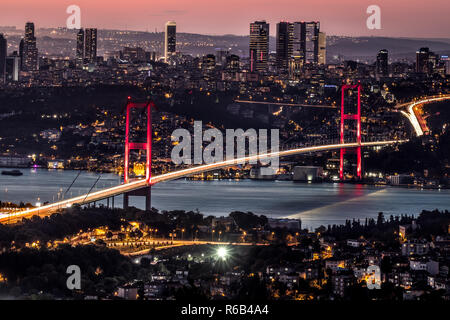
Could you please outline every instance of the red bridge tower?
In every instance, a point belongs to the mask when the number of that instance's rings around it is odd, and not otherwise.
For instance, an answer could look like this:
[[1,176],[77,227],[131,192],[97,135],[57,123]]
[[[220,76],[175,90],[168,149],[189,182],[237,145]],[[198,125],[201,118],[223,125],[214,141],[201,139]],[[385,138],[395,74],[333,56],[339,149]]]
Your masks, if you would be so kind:
[[[341,144],[345,143],[344,136],[345,120],[356,120],[357,124],[356,131],[356,141],[359,145],[358,147],[349,149],[345,148],[340,148],[340,179],[343,180],[344,178],[344,155],[349,152],[356,152],[357,158],[357,176],[360,180],[362,176],[361,141],[361,101],[360,97],[361,91],[361,84],[356,85],[343,85],[341,89],[341,112],[340,135],[340,142]],[[345,112],[345,105],[344,98],[347,91],[357,89],[357,109],[356,113],[350,114]]]
[[[129,160],[130,154],[130,150],[146,150],[146,179],[148,186],[144,188],[126,193],[124,195],[123,208],[129,208],[129,196],[146,196],[146,203],[145,210],[151,210],[151,188],[150,184],[151,174],[151,150],[152,136],[151,113],[151,108],[155,106],[153,102],[151,101],[143,103],[132,102],[129,96],[126,107],[126,125],[125,148],[124,171],[124,183],[129,183],[129,169],[130,165]],[[140,109],[145,109],[147,114],[147,122],[146,141],[142,143],[136,142],[130,142],[130,124],[131,110],[135,108]]]

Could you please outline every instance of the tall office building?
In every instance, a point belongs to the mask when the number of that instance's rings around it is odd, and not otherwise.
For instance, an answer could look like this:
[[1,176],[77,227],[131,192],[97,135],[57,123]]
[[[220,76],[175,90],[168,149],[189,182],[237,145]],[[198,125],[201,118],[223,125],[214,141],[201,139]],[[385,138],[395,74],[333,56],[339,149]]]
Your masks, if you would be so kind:
[[249,48],[250,64],[250,72],[259,71],[266,71],[268,66],[269,40],[269,24],[264,21],[256,21],[250,24],[250,44]]
[[3,34],[0,34],[0,83],[5,83],[6,81],[6,67],[7,49],[7,41]]
[[429,59],[430,53],[429,48],[424,47],[420,49],[420,50],[416,52],[416,72],[419,73],[426,73],[426,74],[430,73],[430,68]]
[[240,67],[240,57],[236,55],[232,54],[226,57],[226,68],[228,71],[235,72],[239,71]]
[[23,40],[22,55],[22,69],[25,71],[34,71],[38,69],[38,50],[36,44],[35,30],[34,23],[30,22],[27,22],[25,28],[25,36]]
[[97,29],[95,28],[87,28],[85,31],[84,44],[85,42],[84,53],[84,59],[89,63],[94,63],[96,62],[97,54]]
[[227,50],[220,49],[216,49],[216,64],[222,66],[223,68],[226,64],[227,58],[229,56],[230,52]]
[[176,22],[172,21],[168,21],[165,25],[165,35],[164,52],[165,62],[167,62],[169,57],[174,54],[175,54],[176,50]]
[[84,59],[85,41],[85,34],[83,28],[82,30],[81,28],[77,34],[76,54],[76,62],[78,66],[82,64]]
[[19,49],[20,65],[20,70],[23,70],[24,53],[24,39],[22,38],[19,44]]
[[318,45],[319,46],[318,51],[318,64],[321,65],[325,65],[326,63],[326,34],[323,32],[319,32]]
[[289,60],[292,55],[293,49],[293,24],[288,22],[281,22],[277,24],[276,39],[276,63],[278,70],[282,71],[286,71],[288,68]]
[[450,75],[450,57],[448,56],[441,56],[441,58],[444,64],[445,69],[445,73],[446,75]]
[[305,60],[306,63],[318,63],[318,55],[319,47],[318,42],[320,26],[320,22],[305,22],[303,24],[302,39],[304,44]]
[[6,81],[10,82],[13,81],[17,81],[19,80],[20,62],[20,58],[16,50],[11,55],[6,58]]
[[320,22],[295,22],[293,26],[293,54],[296,56],[303,56],[305,63],[318,64],[319,60],[319,42]]
[[389,75],[388,64],[388,51],[385,49],[381,49],[377,55],[376,64],[376,72],[378,76],[382,76],[385,77]]

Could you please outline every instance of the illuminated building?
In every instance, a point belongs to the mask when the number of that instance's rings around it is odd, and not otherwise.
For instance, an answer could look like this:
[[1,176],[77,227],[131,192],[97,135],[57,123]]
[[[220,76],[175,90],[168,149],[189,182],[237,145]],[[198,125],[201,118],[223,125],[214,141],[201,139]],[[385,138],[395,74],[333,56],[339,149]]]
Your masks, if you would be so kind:
[[202,58],[201,66],[202,72],[210,74],[211,73],[214,71],[216,64],[216,59],[215,55],[211,54],[208,54]]
[[288,68],[289,70],[289,78],[294,80],[298,80],[300,78],[302,69],[304,65],[304,57],[301,55],[297,54],[290,57],[289,62]]
[[123,51],[122,52],[122,58],[125,60],[135,62],[141,62],[146,61],[146,54],[144,50],[140,47],[124,47]]
[[387,76],[389,75],[388,64],[388,51],[385,49],[382,50],[381,49],[377,55],[376,66],[376,72],[378,76]]
[[288,66],[289,60],[292,54],[293,46],[292,38],[293,36],[293,24],[288,22],[281,22],[277,24],[276,45],[276,65],[279,70],[287,70]]
[[229,51],[227,50],[216,50],[216,64],[222,66],[226,66],[227,57],[229,56]]
[[416,72],[419,73],[423,73],[428,74],[431,72],[430,67],[429,61],[430,53],[429,48],[425,47],[416,52]]
[[36,38],[34,32],[35,28],[33,22],[27,22],[25,28],[25,36],[23,40],[22,54],[22,67],[24,71],[34,71],[38,69],[38,50],[36,46]]
[[323,65],[326,64],[326,34],[323,32],[319,32],[318,45],[319,46],[318,53],[318,63],[319,65]]
[[78,33],[77,34],[76,56],[76,62],[78,66],[82,64],[84,59],[85,47],[85,34],[83,29],[80,29]]
[[268,64],[269,40],[269,24],[264,21],[257,21],[250,24],[250,44],[249,48],[250,62],[250,71],[252,72],[257,71],[262,72],[267,70]]
[[0,34],[0,83],[5,82],[6,76],[6,65],[7,47],[7,41],[4,37],[3,34]]
[[168,21],[165,26],[165,43],[164,52],[165,62],[167,62],[169,57],[174,54],[175,54],[176,50],[176,22],[172,21]]
[[240,65],[240,60],[239,56],[235,55],[232,54],[232,55],[227,56],[226,61],[226,68],[227,70],[236,72],[239,71]]
[[6,80],[9,81],[17,81],[19,80],[20,62],[20,58],[17,53],[17,51],[14,51],[14,53],[6,58]]
[[447,56],[441,56],[441,58],[444,64],[445,68],[445,73],[446,75],[450,75],[450,58]]
[[93,28],[89,28],[85,30],[85,47],[84,56],[85,60],[90,63],[94,63],[96,61],[97,55],[97,29]]
[[305,63],[317,64],[319,59],[319,38],[320,22],[295,22],[293,28],[293,55],[298,56],[303,56]]

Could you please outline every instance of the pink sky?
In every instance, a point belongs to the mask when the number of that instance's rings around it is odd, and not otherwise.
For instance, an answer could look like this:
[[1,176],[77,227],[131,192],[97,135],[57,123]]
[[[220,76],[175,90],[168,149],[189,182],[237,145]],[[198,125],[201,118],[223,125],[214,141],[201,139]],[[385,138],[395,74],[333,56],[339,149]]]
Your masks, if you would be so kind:
[[[322,30],[328,34],[349,35],[428,37],[441,37],[450,38],[450,20],[447,16],[450,12],[450,0],[277,0],[118,0],[0,0],[0,25],[13,25],[23,29],[25,21],[34,21],[37,27],[58,27],[65,26],[67,17],[66,8],[73,4],[78,5],[81,9],[83,27],[91,27],[148,31],[163,30],[164,23],[169,19],[177,22],[179,32],[187,32],[209,34],[248,34],[249,25],[251,21],[264,19],[271,24],[271,34],[275,34],[275,24],[280,21],[301,21],[320,20]],[[367,7],[374,4],[380,6],[382,15],[382,30],[370,30],[366,29]]]

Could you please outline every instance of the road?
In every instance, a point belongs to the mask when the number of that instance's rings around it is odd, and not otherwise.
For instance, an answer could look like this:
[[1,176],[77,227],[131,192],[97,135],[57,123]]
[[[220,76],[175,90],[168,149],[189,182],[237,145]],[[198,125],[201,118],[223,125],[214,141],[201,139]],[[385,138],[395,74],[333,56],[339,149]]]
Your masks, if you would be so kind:
[[425,121],[417,112],[417,108],[418,106],[435,102],[447,100],[450,100],[450,93],[445,95],[433,96],[429,97],[410,103],[401,104],[396,106],[396,109],[407,109],[400,111],[410,122],[415,132],[417,137],[422,136],[428,129]]
[[338,109],[338,107],[337,106],[327,105],[313,105],[303,104],[293,103],[275,102],[263,101],[243,100],[235,100],[233,101],[239,103],[252,104],[273,105],[283,106],[302,107],[319,108]]
[[[24,218],[29,218],[36,215],[41,216],[49,215],[65,208],[69,208],[76,204],[81,205],[98,201],[148,186],[146,179],[141,179],[132,182],[105,189],[46,205],[36,208],[26,210],[10,214],[0,214],[0,222],[5,224],[18,222]],[[316,152],[335,150],[342,148],[354,148],[360,145],[357,143],[347,143],[343,144],[335,144],[319,146],[307,147],[275,152],[223,161],[211,164],[197,166],[152,177],[149,185],[177,179],[195,174],[233,166],[260,159],[264,159]],[[361,147],[380,146],[405,142],[401,140],[392,140],[388,141],[365,142],[361,143]]]
[[168,239],[159,241],[159,244],[153,245],[147,245],[148,248],[131,252],[125,251],[113,246],[109,243],[107,243],[107,247],[112,247],[118,249],[123,255],[132,256],[138,256],[148,254],[152,249],[157,250],[162,250],[170,248],[185,246],[202,245],[221,245],[226,246],[230,245],[235,246],[265,246],[269,243],[262,243],[240,242],[225,242],[213,241],[197,240],[193,241],[185,240],[184,241],[180,240],[176,240],[172,241]]

